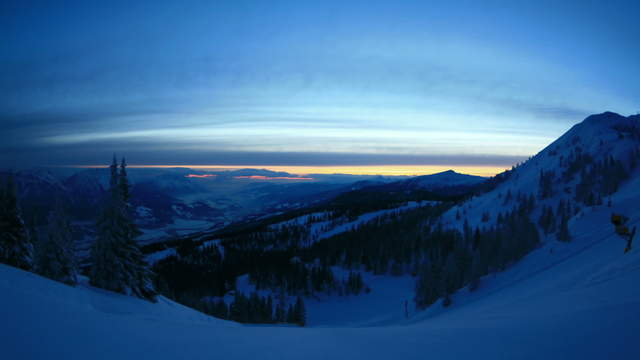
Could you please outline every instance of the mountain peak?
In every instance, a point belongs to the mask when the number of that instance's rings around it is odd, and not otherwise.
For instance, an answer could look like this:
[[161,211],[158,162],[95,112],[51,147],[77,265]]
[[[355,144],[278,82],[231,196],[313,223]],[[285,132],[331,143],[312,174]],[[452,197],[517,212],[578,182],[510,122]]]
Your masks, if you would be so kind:
[[617,113],[607,111],[599,114],[594,114],[587,117],[581,122],[576,124],[549,147],[557,149],[559,145],[569,147],[577,141],[581,141],[583,146],[597,144],[602,140],[606,142],[611,142],[621,136],[620,132],[628,132],[637,133],[639,125],[635,122],[640,118],[637,114],[626,117]]
[[441,172],[428,175],[417,176],[406,181],[408,183],[421,188],[431,190],[448,187],[463,186],[472,186],[486,180],[485,178],[478,176],[462,174],[451,169]]
[[583,122],[584,123],[608,122],[621,120],[625,119],[625,117],[617,113],[609,111],[608,111],[598,114],[594,114],[587,117]]

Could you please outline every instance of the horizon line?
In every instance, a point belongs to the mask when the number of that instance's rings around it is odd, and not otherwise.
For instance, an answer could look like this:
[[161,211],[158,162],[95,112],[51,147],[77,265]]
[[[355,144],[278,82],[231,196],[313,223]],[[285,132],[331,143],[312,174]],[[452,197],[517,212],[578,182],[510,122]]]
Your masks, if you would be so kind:
[[[298,175],[312,175],[316,174],[325,175],[337,174],[352,175],[411,176],[430,175],[450,170],[463,174],[490,177],[509,169],[510,167],[485,165],[418,165],[414,164],[398,165],[351,165],[347,166],[343,165],[315,165],[311,166],[303,165],[198,165],[171,165],[149,164],[128,164],[127,167],[134,169],[162,169],[181,168],[205,171],[225,171],[243,169],[260,169],[283,172]],[[62,165],[56,167],[79,168],[106,168],[110,165]]]

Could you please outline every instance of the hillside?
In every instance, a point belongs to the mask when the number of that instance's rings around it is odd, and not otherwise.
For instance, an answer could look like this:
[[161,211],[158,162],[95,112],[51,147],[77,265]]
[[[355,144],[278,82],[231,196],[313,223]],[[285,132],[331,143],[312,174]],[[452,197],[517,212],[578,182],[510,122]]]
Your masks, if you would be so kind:
[[[165,292],[184,303],[207,310],[214,301],[230,303],[241,294],[266,297],[279,294],[289,304],[298,296],[304,296],[307,310],[306,329],[269,319],[258,325],[241,325],[207,316],[162,297],[154,304],[81,285],[73,288],[0,264],[0,307],[10,310],[0,336],[11,358],[142,358],[292,358],[443,359],[472,358],[565,359],[640,358],[637,345],[640,324],[640,246],[637,238],[631,252],[623,253],[626,241],[615,232],[610,220],[612,212],[626,215],[631,228],[640,226],[640,134],[639,117],[606,113],[588,117],[531,159],[483,185],[485,192],[464,200],[415,202],[371,212],[338,215],[328,212],[299,214],[220,238],[202,238],[162,252],[153,270],[165,281]],[[255,320],[229,310],[223,317],[246,322]],[[354,287],[350,279],[356,274],[361,282]]]
[[[348,297],[377,298],[376,284],[388,282],[406,308],[427,309],[443,298],[445,307],[457,300],[457,292],[468,287],[473,290],[486,286],[481,278],[509,270],[534,250],[558,243],[566,244],[581,236],[581,229],[573,223],[595,209],[606,207],[609,212],[599,221],[607,227],[611,212],[623,212],[614,195],[627,183],[637,177],[640,133],[635,118],[605,113],[587,118],[530,160],[505,173],[476,185],[465,194],[451,197],[424,190],[412,190],[399,185],[413,180],[364,187],[345,193],[322,206],[299,212],[287,213],[222,231],[205,233],[168,243],[160,243],[148,248],[151,260],[168,297],[216,316],[248,323],[269,323],[279,321],[259,314],[249,315],[253,305],[241,311],[228,309],[248,301],[289,305],[299,296],[323,309],[330,309],[333,305],[360,301]],[[377,316],[374,312],[358,311],[362,315],[322,322],[328,324],[346,322],[362,324],[388,322],[390,309],[384,306],[376,309],[386,314]],[[446,172],[432,176],[470,181],[465,175]],[[246,299],[236,298],[239,282]],[[315,314],[312,308],[309,319],[327,318]]]
[[[461,229],[465,219],[473,226],[488,227],[495,224],[499,212],[505,213],[514,209],[517,204],[515,198],[519,195],[523,197],[532,196],[539,200],[532,217],[536,219],[541,215],[542,207],[547,206],[555,209],[561,200],[574,202],[581,207],[609,202],[607,196],[614,193],[619,185],[631,176],[629,172],[636,168],[640,160],[640,114],[626,117],[610,112],[590,116],[574,126],[557,140],[526,162],[509,173],[507,180],[500,184],[493,190],[453,208],[443,216],[443,222]],[[489,213],[488,219],[481,220],[484,213]],[[601,165],[612,159],[617,163]],[[615,211],[615,202],[611,203]],[[543,183],[546,189],[542,189]]]
[[[177,358],[206,359],[216,357],[232,359],[250,358],[279,359],[363,358],[370,359],[400,358],[407,359],[424,359],[425,355],[439,359],[472,358],[567,359],[636,358],[640,352],[636,346],[640,329],[640,288],[636,285],[640,279],[640,251],[636,249],[626,255],[622,255],[622,245],[601,215],[608,213],[606,208],[596,208],[572,224],[572,230],[583,229],[573,242],[566,244],[553,244],[553,253],[546,247],[540,248],[508,271],[483,280],[485,285],[473,294],[462,292],[456,295],[456,305],[443,312],[439,306],[403,321],[401,314],[385,326],[371,327],[332,326],[315,328],[268,326],[243,326],[207,317],[163,298],[156,304],[99,290],[83,285],[73,288],[0,264],[0,306],[7,310],[0,332],[4,354],[13,359],[59,358],[72,359],[131,359],[138,358],[173,359]],[[637,179],[623,187],[614,199],[626,209],[632,210],[635,224],[640,220],[636,205],[640,198],[636,190],[640,183]],[[334,307],[334,311],[353,311],[369,304],[365,299],[343,307]],[[397,299],[389,300],[399,310]],[[382,292],[385,288],[373,289]]]

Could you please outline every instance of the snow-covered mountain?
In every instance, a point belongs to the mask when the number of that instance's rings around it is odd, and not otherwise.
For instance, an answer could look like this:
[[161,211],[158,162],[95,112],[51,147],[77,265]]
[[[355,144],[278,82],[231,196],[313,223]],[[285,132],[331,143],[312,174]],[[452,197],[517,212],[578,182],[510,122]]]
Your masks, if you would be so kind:
[[[412,274],[361,271],[370,291],[357,296],[311,295],[307,300],[307,329],[278,325],[242,326],[206,317],[162,297],[157,305],[93,288],[83,283],[74,289],[0,264],[0,308],[10,309],[0,330],[5,353],[11,358],[157,358],[315,358],[418,359],[498,358],[539,359],[637,359],[640,353],[636,346],[640,325],[640,252],[637,239],[631,251],[623,253],[626,241],[618,235],[610,222],[612,212],[626,215],[629,227],[640,226],[640,116],[624,117],[610,112],[588,117],[527,162],[483,184],[483,193],[452,206],[431,225],[439,229],[477,229],[479,233],[501,226],[515,211],[528,218],[541,237],[534,248],[524,257],[482,277],[478,288],[466,284],[452,293],[453,304],[445,307],[442,298],[421,311],[414,305],[415,283]],[[328,214],[306,214],[271,224],[271,230],[287,230],[297,226],[315,226],[317,231],[314,241],[343,240],[330,242],[329,250],[356,244],[343,234],[352,229],[355,237],[365,221],[404,214],[399,208],[361,214],[344,225],[323,228],[319,225]],[[260,256],[267,255],[267,237],[243,237],[235,239]],[[255,286],[244,274],[245,283],[236,286],[236,292]],[[517,244],[522,234],[516,231],[503,244]],[[371,232],[361,239],[365,244],[375,238]],[[220,244],[216,238],[206,245]],[[243,257],[239,252],[232,263]],[[394,237],[389,231],[382,237]],[[200,265],[208,259],[198,258]]]
[[556,210],[561,201],[573,205],[574,213],[568,217],[582,214],[587,207],[595,205],[610,205],[611,211],[616,211],[617,205],[611,197],[622,183],[637,176],[637,166],[640,162],[640,114],[626,117],[610,112],[590,116],[573,127],[558,139],[532,158],[508,173],[505,180],[497,185],[493,190],[453,208],[443,216],[443,223],[462,229],[465,220],[472,226],[489,227],[495,224],[499,214],[513,211],[517,204],[516,197],[534,197],[537,201],[532,219],[538,221],[545,207]]
[[[537,250],[509,270],[483,279],[484,285],[475,292],[462,291],[456,294],[456,305],[443,310],[442,306],[434,306],[425,312],[410,311],[406,319],[401,301],[412,292],[413,282],[386,276],[374,276],[366,280],[373,290],[369,295],[346,298],[337,303],[308,301],[309,328],[281,326],[244,326],[208,317],[162,297],[156,304],[90,287],[84,283],[74,288],[13,268],[0,264],[0,306],[6,310],[0,332],[3,354],[11,359],[63,358],[68,359],[131,359],[144,357],[158,359],[188,358],[193,359],[219,358],[308,359],[342,358],[365,359],[424,359],[426,354],[437,359],[483,358],[554,359],[634,359],[638,357],[637,336],[640,329],[640,250],[623,255],[621,244],[608,223],[609,209],[597,206],[571,225],[582,230],[571,243],[553,243]],[[612,199],[638,223],[640,216],[636,205],[640,200],[640,180],[636,177],[621,187]]]

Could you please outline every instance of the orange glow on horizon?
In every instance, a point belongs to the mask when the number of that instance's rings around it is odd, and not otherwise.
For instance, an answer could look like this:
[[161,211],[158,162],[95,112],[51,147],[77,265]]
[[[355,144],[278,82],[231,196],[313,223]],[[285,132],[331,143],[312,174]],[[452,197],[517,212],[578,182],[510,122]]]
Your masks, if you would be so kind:
[[217,175],[213,174],[205,174],[201,175],[197,174],[187,174],[189,175],[185,175],[185,177],[190,178],[208,178],[217,177]]
[[[364,175],[407,176],[429,175],[449,170],[453,170],[459,173],[489,177],[502,172],[510,167],[490,165],[485,166],[469,165],[388,165],[336,166],[305,166],[267,165],[128,165],[129,168],[186,168],[209,171],[225,171],[251,168],[258,169],[264,169],[281,172],[285,172],[302,176],[314,174],[339,174]],[[84,168],[104,168],[109,165],[79,165],[69,167]]]
[[262,180],[313,180],[313,178],[309,177],[270,177],[259,175],[252,175],[250,176],[236,176],[233,178],[238,179],[243,179]]

